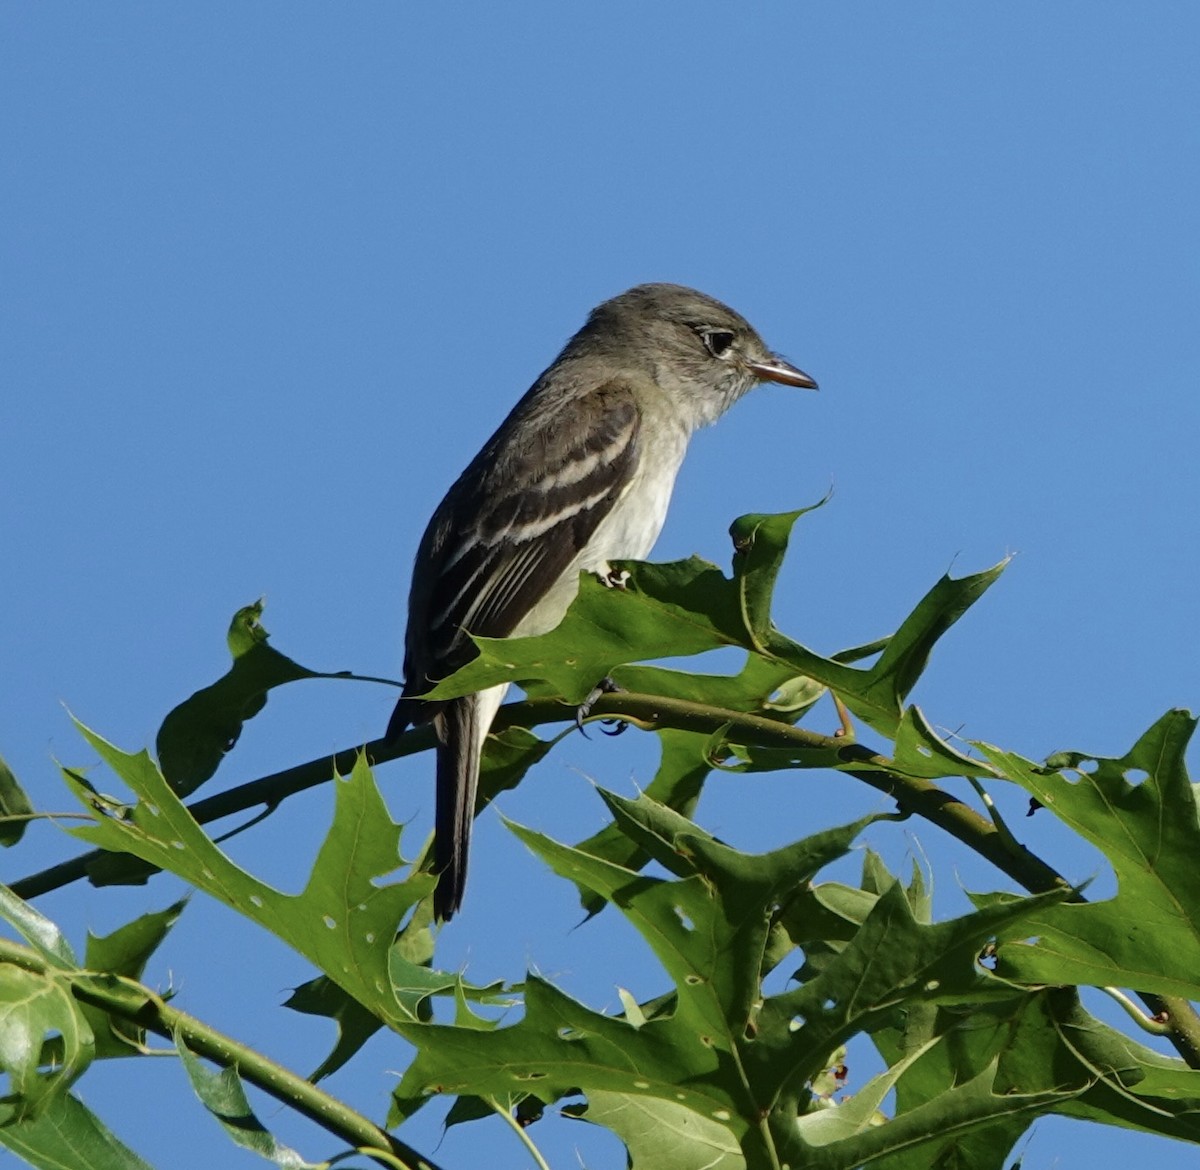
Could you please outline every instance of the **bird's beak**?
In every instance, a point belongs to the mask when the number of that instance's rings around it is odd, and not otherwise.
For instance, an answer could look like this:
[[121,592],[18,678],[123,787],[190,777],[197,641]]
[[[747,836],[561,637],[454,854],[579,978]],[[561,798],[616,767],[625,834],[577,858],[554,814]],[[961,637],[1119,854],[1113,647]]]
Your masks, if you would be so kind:
[[748,362],[748,367],[759,379],[807,389],[818,390],[818,384],[813,378],[778,355],[773,353],[765,362]]

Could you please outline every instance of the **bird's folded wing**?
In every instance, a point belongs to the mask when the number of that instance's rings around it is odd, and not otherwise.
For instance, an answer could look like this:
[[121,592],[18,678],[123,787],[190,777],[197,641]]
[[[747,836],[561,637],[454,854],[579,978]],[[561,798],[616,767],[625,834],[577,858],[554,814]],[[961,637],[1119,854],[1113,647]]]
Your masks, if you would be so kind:
[[516,412],[454,487],[432,521],[421,553],[427,577],[411,599],[406,671],[410,689],[446,676],[474,656],[467,634],[504,638],[534,609],[567,570],[629,484],[637,463],[639,414],[633,392],[625,381],[614,380],[554,408]]

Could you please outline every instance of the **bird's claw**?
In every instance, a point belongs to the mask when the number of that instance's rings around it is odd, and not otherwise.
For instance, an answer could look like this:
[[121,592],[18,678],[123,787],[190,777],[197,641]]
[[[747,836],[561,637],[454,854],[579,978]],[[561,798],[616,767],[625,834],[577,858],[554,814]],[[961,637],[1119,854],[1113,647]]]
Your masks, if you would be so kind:
[[629,571],[621,568],[609,567],[607,572],[601,576],[601,580],[607,587],[622,590],[626,589],[628,583],[631,578]]
[[[594,705],[603,695],[617,692],[620,688],[611,677],[605,676],[592,690],[576,710],[575,717],[576,727],[587,737],[584,722],[589,716]],[[610,731],[606,730],[605,734],[616,735],[623,731],[626,725],[622,722],[615,730]],[[606,725],[619,722],[615,720],[605,720]]]

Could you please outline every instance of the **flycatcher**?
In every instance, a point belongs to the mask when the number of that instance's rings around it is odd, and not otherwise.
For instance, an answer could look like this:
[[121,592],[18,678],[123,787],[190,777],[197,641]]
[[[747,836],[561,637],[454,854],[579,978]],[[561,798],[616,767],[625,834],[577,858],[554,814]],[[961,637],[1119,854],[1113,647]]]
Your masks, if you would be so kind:
[[718,418],[756,383],[766,380],[815,390],[815,380],[769,350],[747,320],[717,300],[686,287],[663,283],[640,285],[598,306],[548,369],[540,376],[446,494],[430,521],[417,552],[410,592],[402,694],[388,727],[389,740],[411,725],[432,721],[436,732],[435,915],[446,921],[461,907],[483,742],[507,688],[503,685],[449,701],[427,702],[421,696],[477,655],[469,635],[492,637],[532,636],[553,630],[577,593],[580,572],[590,571],[610,580],[610,560],[645,558],[662,528],[675,480],[692,432]]

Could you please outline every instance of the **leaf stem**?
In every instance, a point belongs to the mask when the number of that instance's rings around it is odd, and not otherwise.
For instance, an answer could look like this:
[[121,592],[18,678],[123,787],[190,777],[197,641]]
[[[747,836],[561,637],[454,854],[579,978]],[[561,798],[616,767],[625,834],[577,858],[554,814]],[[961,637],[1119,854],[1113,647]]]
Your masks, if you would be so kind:
[[1108,995],[1123,1008],[1135,1023],[1146,1032],[1164,1037],[1170,1034],[1172,1027],[1169,1022],[1146,1015],[1126,994],[1116,987],[1104,986],[1098,989]]
[[539,1170],[550,1170],[549,1164],[545,1161],[536,1145],[529,1136],[525,1127],[521,1126],[510,1109],[503,1106],[490,1096],[483,1099],[512,1129],[534,1160]]

